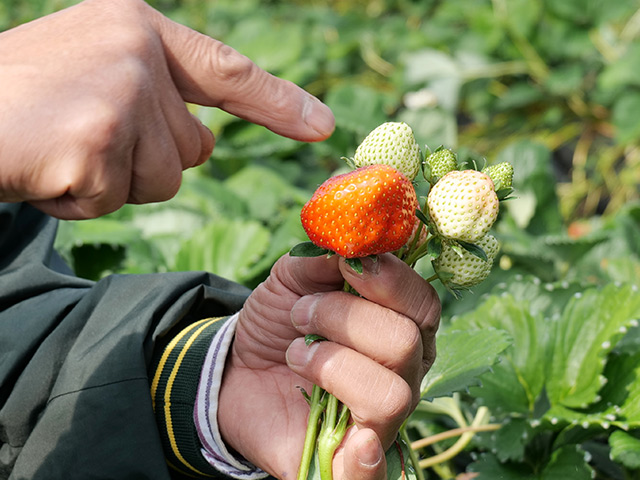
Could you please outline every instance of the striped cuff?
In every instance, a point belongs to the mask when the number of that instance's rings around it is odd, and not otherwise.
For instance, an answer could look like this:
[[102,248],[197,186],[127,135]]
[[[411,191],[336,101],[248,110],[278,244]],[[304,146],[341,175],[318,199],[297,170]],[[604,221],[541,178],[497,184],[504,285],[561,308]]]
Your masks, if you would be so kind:
[[168,465],[179,472],[189,477],[219,478],[223,479],[228,477],[212,466],[204,457],[201,451],[202,447],[194,420],[194,410],[201,371],[211,344],[216,334],[224,323],[224,318],[203,319],[190,325],[177,334],[165,348],[157,363],[151,387],[152,402]]
[[226,447],[220,433],[217,419],[218,399],[226,358],[234,336],[238,317],[237,313],[222,327],[212,342],[203,365],[196,400],[195,421],[201,443],[203,447],[202,453],[209,463],[222,472],[234,478],[242,480],[256,480],[264,478],[269,475],[244,459],[233,455]]

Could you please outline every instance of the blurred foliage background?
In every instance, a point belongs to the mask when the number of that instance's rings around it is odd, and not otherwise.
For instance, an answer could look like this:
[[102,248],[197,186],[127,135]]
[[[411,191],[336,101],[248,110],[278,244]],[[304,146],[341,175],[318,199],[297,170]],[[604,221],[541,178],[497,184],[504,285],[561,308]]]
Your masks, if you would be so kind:
[[[253,287],[265,278],[275,260],[305,238],[298,211],[322,181],[345,166],[340,157],[349,157],[368,132],[384,121],[407,121],[421,146],[453,148],[460,157],[490,163],[509,161],[515,166],[516,199],[506,202],[494,230],[503,247],[492,276],[459,301],[443,292],[442,367],[451,385],[435,390],[453,396],[454,405],[442,403],[435,419],[432,406],[415,414],[414,430],[425,436],[470,422],[488,404],[494,419],[509,426],[472,444],[476,453],[461,453],[429,471],[444,479],[470,468],[490,478],[640,479],[640,412],[633,397],[640,389],[640,339],[637,280],[640,272],[640,0],[566,0],[309,0],[154,0],[149,3],[173,19],[229,44],[275,75],[295,82],[330,105],[336,116],[336,132],[325,143],[305,144],[286,139],[215,109],[189,106],[217,136],[213,157],[204,166],[185,172],[182,190],[168,203],[126,207],[102,219],[61,223],[57,246],[79,275],[96,279],[111,273],[139,273],[205,269]],[[501,351],[495,349],[484,359],[464,357],[465,367],[478,360],[481,367],[455,374],[446,365],[479,348],[478,339],[496,328],[514,341],[491,378],[482,376],[485,387],[468,389]],[[587,323],[593,337],[575,344],[592,345],[594,354],[581,357],[581,366],[564,356],[561,342],[555,357],[549,357],[557,318]],[[0,31],[74,3],[66,0],[4,0],[0,5]],[[567,402],[563,392],[583,373],[614,386],[580,397],[591,410]],[[478,328],[468,339],[455,332],[455,324]],[[432,273],[428,261],[417,266],[426,277]],[[630,407],[624,419],[610,406]],[[521,404],[512,393],[520,388],[527,392]],[[627,312],[608,315],[623,303]],[[487,349],[504,341],[484,342]],[[612,293],[613,285],[629,286]],[[573,304],[585,309],[578,316]],[[548,371],[537,368],[548,362]]]

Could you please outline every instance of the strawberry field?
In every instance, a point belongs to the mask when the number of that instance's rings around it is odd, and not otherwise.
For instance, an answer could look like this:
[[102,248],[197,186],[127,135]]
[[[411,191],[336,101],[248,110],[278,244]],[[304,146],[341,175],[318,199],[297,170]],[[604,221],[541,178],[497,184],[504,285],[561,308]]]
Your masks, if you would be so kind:
[[[407,122],[424,152],[442,145],[457,152],[458,161],[482,167],[507,162],[514,166],[512,198],[504,202],[491,232],[501,245],[489,278],[457,298],[436,281],[443,304],[442,324],[438,339],[438,359],[423,383],[423,399],[403,430],[404,439],[412,443],[417,479],[581,479],[640,480],[640,67],[640,4],[635,0],[484,0],[356,1],[160,0],[149,2],[168,16],[230,44],[272,73],[301,85],[333,108],[337,129],[328,141],[309,145],[286,139],[217,110],[191,107],[218,139],[211,159],[202,167],[185,172],[182,190],[168,203],[126,207],[100,220],[61,223],[57,246],[80,276],[96,279],[112,273],[139,273],[205,269],[253,288],[265,278],[276,259],[307,238],[300,221],[300,211],[321,182],[348,169],[342,157],[352,157],[365,135],[386,121]],[[5,0],[0,6],[0,30],[73,3],[65,0]],[[433,275],[432,262],[425,256],[415,266],[426,279]]]

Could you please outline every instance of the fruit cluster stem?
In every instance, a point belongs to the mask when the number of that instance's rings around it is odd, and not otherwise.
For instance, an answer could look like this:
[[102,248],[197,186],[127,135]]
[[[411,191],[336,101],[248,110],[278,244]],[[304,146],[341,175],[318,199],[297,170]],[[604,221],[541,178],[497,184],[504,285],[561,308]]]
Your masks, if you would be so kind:
[[322,388],[314,385],[312,390],[312,394],[309,401],[311,407],[308,420],[301,462],[298,472],[297,480],[307,480],[312,459],[314,455],[318,433],[318,428],[322,414],[326,407],[327,402],[326,393]]
[[342,441],[346,433],[350,416],[350,410],[334,396],[314,384],[310,400],[310,410],[300,467],[298,471],[297,480],[305,480],[309,477],[310,467],[315,453],[317,453],[317,465],[321,480],[332,480],[332,464],[335,451]]
[[350,412],[348,408],[340,403],[338,399],[334,396],[329,394],[326,411],[322,424],[317,447],[320,476],[321,480],[332,480],[332,464],[335,451],[342,441],[347,429],[347,423],[350,416]]

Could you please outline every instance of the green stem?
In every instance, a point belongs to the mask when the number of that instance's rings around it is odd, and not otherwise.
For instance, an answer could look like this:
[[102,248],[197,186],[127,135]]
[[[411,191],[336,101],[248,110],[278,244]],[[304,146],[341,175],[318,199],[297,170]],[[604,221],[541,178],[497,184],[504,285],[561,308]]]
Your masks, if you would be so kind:
[[405,263],[413,267],[415,263],[427,253],[428,247],[428,242],[429,238],[427,236],[427,240],[415,250],[406,258],[404,259]]
[[336,426],[338,410],[339,402],[337,398],[333,395],[329,394],[325,416],[323,422],[323,426],[322,428],[323,432],[330,431],[332,432]]
[[430,277],[424,280],[428,283],[430,283],[438,279],[438,275],[436,274],[435,274]]
[[415,248],[421,234],[422,230],[424,227],[424,223],[420,222],[414,236],[413,237],[411,243],[402,254],[401,257],[405,262],[409,264],[406,260],[406,256],[411,254]]
[[[317,444],[318,464],[321,480],[332,480],[332,464],[335,451],[342,441],[347,429],[347,424],[350,413],[348,408],[340,403],[338,399],[333,395],[329,395],[327,406],[323,420]],[[338,411],[342,406],[338,419]]]
[[501,426],[497,425],[488,428],[482,426],[486,425],[489,418],[489,410],[484,406],[479,408],[469,428],[463,428],[461,437],[449,448],[445,451],[439,454],[429,458],[421,460],[419,464],[421,468],[425,469],[437,464],[443,463],[449,461],[465,449],[472,439],[475,433],[479,431],[496,430]]
[[326,407],[327,401],[326,392],[321,388],[315,385],[313,387],[310,403],[310,410],[300,467],[298,473],[297,480],[307,480],[311,463],[315,450],[318,433],[318,427],[320,418]]
[[411,442],[409,437],[406,431],[406,427],[404,425],[400,430],[400,435],[402,439],[406,444],[408,448],[411,463],[413,466],[416,474],[417,480],[425,480],[423,469],[419,466],[419,459],[417,453],[411,446]]

